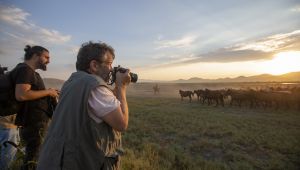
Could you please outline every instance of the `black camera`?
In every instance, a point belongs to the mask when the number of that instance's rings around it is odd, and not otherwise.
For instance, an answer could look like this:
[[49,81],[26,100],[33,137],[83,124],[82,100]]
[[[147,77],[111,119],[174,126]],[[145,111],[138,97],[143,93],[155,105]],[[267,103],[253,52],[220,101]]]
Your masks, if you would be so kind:
[[[116,74],[117,72],[124,73],[129,69],[124,68],[119,65],[118,67],[114,67],[110,74],[110,80],[108,84],[111,85],[114,83],[115,83],[116,79]],[[131,82],[136,83],[138,79],[138,75],[134,73],[130,72],[129,74],[131,78]]]
[[5,71],[8,71],[8,67],[2,67],[0,64],[0,73],[1,75],[5,73]]

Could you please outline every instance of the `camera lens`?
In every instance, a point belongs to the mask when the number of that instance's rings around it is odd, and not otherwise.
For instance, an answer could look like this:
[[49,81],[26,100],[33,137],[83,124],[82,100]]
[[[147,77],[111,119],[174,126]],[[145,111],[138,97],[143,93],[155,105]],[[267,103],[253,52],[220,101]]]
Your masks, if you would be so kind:
[[129,73],[131,78],[131,82],[136,83],[138,79],[138,75],[134,73],[131,72]]

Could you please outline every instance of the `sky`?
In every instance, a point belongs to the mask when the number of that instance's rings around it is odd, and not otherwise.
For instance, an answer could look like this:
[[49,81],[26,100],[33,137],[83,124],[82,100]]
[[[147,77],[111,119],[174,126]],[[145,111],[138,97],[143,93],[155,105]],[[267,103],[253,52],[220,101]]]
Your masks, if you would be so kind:
[[110,45],[115,49],[116,55],[113,65],[125,67],[138,74],[140,79],[147,80],[168,80],[187,79],[195,77],[211,79],[242,76],[248,76],[267,73],[277,75],[300,70],[300,0],[294,0],[212,0],[208,1],[190,0],[128,0],[124,1],[118,0],[109,1],[95,0],[53,0],[49,1],[41,0],[0,0],[0,64],[11,69],[17,64],[24,61],[24,49],[26,45],[40,45],[47,48],[50,52],[50,63],[47,71],[38,71],[42,77],[55,78],[66,80],[75,69],[75,65],[77,53],[82,43],[90,41],[97,42],[101,41]]

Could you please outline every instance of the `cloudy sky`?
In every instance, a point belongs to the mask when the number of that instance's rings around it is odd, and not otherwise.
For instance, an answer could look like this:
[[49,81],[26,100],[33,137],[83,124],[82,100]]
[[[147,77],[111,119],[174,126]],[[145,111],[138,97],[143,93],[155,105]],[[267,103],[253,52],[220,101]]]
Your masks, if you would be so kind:
[[300,0],[226,0],[222,1],[216,0],[205,1],[193,0],[129,0],[125,1],[75,0],[63,1],[53,0],[49,1],[35,0],[20,1],[16,0],[1,0],[0,5],[0,64],[11,69],[18,63],[23,61],[24,49],[25,45],[42,45],[50,50],[51,62],[48,66],[48,72],[39,71],[43,77],[53,77],[66,80],[70,74],[75,71],[75,65],[77,52],[81,44],[88,41],[103,41],[114,47],[116,51],[116,58],[113,64],[130,68],[134,72],[138,73],[140,79],[165,80],[186,79],[194,77],[211,78],[235,77],[242,75],[247,76],[265,73],[274,74],[281,74],[293,71],[300,71]]

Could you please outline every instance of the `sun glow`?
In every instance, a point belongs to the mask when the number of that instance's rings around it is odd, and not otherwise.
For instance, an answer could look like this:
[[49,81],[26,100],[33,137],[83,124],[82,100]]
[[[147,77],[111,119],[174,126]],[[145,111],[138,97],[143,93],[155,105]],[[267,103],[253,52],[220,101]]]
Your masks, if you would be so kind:
[[155,68],[136,70],[139,74],[141,79],[162,80],[167,80],[188,79],[194,77],[209,79],[225,78],[228,77],[232,78],[240,76],[250,76],[262,74],[266,73],[276,75],[284,74],[290,72],[295,72],[300,71],[300,51],[290,51],[288,52],[281,52],[275,55],[272,60],[258,61],[235,62],[221,63],[215,63],[207,62],[190,64],[171,67]]
[[300,51],[291,51],[287,52],[281,52],[275,55],[275,57],[270,61],[261,62],[258,66],[258,69],[265,73],[273,74],[274,75],[278,75],[290,72],[299,71],[300,71]]

